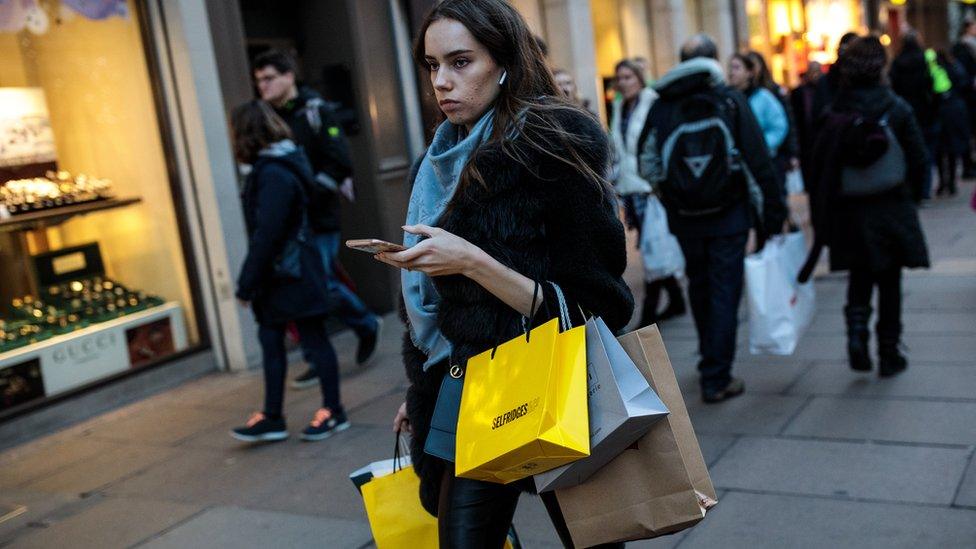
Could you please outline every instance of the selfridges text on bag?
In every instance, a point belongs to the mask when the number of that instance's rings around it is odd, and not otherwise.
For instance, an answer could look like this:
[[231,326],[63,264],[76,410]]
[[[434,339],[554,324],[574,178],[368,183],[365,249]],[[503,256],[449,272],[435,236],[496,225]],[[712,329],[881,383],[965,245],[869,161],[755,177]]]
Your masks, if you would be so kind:
[[[586,349],[584,326],[573,327],[567,323],[561,332],[559,317],[469,359],[466,368],[457,428],[455,474],[460,477],[507,484],[589,456],[589,426],[586,399]],[[565,302],[558,287],[554,285],[561,309],[565,311]]]
[[660,134],[651,133],[659,149],[662,178],[658,183],[662,200],[679,215],[691,217],[718,213],[738,201],[744,193],[743,176],[744,169],[731,127],[736,108],[734,101],[729,97],[708,93],[700,93],[684,98],[668,108],[664,115],[671,118],[658,126],[664,131]]
[[796,232],[771,238],[762,250],[747,257],[745,261],[745,272],[749,313],[749,345],[752,354],[792,355],[804,331],[812,320],[815,310],[815,291],[812,281],[798,283],[797,276],[804,263],[807,253],[803,232]]
[[[907,173],[907,165],[904,151],[890,127],[887,112],[876,121],[860,118],[845,131],[845,147],[850,149],[847,153],[850,164],[844,165],[841,170],[841,195],[850,197],[869,196],[885,193],[904,183]],[[884,151],[877,158],[863,165],[857,160],[862,157],[869,158],[876,156],[872,151]]]
[[586,458],[534,477],[536,488],[540,492],[579,485],[647,432],[656,422],[667,416],[668,410],[602,319],[593,316],[585,324],[586,335],[587,381],[591,455]]

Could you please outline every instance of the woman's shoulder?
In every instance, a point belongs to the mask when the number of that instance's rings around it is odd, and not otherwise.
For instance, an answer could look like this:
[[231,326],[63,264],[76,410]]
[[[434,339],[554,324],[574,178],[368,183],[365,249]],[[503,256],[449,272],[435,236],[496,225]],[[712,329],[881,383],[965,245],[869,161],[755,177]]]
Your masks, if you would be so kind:
[[546,151],[536,151],[539,156],[563,156],[570,153],[572,148],[579,154],[593,162],[602,162],[604,157],[608,157],[608,139],[607,134],[599,120],[591,113],[576,106],[561,104],[549,104],[544,107],[530,107],[523,114],[514,140],[529,139],[535,143],[550,149]]

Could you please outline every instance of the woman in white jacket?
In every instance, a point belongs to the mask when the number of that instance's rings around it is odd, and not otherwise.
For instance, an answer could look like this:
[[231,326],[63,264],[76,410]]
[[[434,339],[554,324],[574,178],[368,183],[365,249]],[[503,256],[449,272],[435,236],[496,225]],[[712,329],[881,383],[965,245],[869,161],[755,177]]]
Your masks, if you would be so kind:
[[[622,60],[615,67],[615,86],[619,94],[612,107],[610,130],[615,162],[613,177],[615,190],[623,203],[627,225],[640,233],[644,222],[644,215],[649,195],[653,192],[651,185],[638,174],[638,140],[650,110],[658,94],[647,86],[643,69],[637,64],[629,60]],[[649,280],[650,276],[645,276],[645,296],[640,325],[644,326],[684,314],[685,304],[681,288],[674,273],[670,273],[662,277]],[[657,312],[661,290],[667,291],[668,305],[662,313]],[[641,250],[645,254],[651,250]]]

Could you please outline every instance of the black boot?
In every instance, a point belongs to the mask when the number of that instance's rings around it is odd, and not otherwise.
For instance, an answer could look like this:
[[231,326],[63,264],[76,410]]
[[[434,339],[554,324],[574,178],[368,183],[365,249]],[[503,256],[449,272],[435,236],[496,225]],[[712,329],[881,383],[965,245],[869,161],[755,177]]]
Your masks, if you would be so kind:
[[869,321],[872,311],[870,306],[846,306],[845,312],[847,327],[849,364],[852,369],[858,371],[870,371],[873,367],[869,351]]
[[686,307],[681,286],[676,277],[672,276],[662,281],[663,285],[668,297],[668,304],[664,311],[659,316],[658,323],[675,317],[683,316],[686,311]]
[[896,333],[886,333],[878,330],[879,377],[888,377],[896,375],[904,371],[908,365],[907,358],[900,352],[900,334]]
[[639,327],[644,327],[649,326],[658,322],[657,310],[661,291],[661,281],[645,282],[645,294]]

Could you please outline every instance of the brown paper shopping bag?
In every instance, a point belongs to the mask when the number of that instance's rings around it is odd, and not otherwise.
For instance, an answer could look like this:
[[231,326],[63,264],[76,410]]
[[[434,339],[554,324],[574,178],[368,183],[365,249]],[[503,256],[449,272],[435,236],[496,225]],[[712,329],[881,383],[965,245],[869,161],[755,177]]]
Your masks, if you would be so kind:
[[680,531],[693,526],[703,519],[706,507],[713,506],[717,498],[686,408],[659,331],[655,325],[621,336],[618,340],[671,412],[669,416],[655,424],[648,433],[580,486],[555,492],[574,544],[580,548],[599,544],[651,538]]

